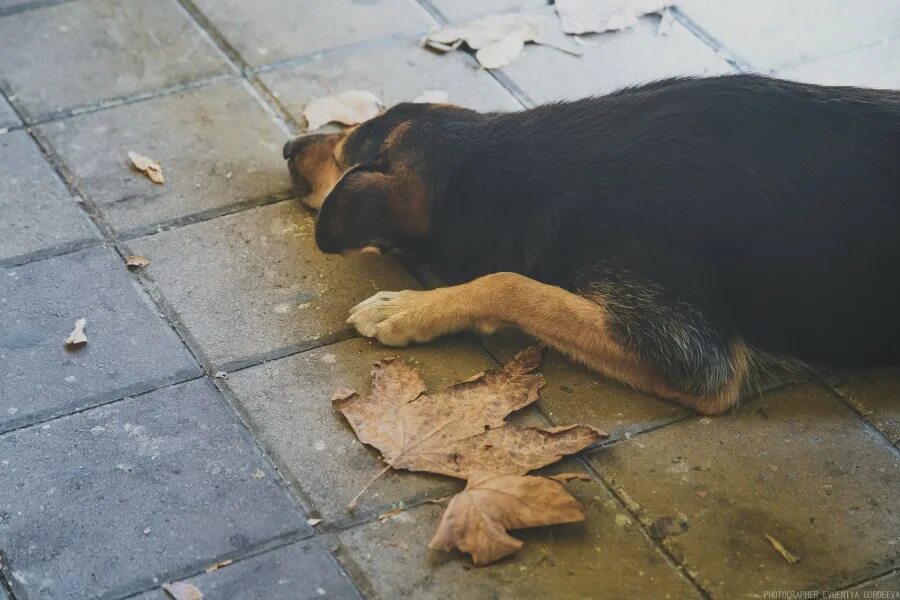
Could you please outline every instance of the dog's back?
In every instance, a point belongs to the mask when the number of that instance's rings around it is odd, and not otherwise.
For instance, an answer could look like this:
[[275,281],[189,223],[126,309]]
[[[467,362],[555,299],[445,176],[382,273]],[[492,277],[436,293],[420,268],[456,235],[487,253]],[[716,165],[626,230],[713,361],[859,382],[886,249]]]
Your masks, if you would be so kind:
[[[497,116],[486,128],[488,139],[502,139],[504,128],[528,128],[520,134],[538,142],[515,150],[515,172],[477,170],[481,196],[506,197],[509,202],[480,207],[487,225],[512,218],[521,231],[533,228],[535,214],[555,230],[552,235],[538,227],[531,236],[536,248],[552,237],[529,265],[482,265],[485,271],[515,269],[571,289],[587,288],[618,270],[641,270],[640,279],[662,285],[668,295],[693,303],[724,336],[740,335],[751,345],[815,360],[844,363],[896,360],[900,329],[900,123],[900,92],[806,85],[757,76],[728,76],[705,79],[670,80],[621,91],[606,97],[543,106],[524,113]],[[484,151],[472,154],[486,165],[511,164],[492,156],[506,150],[487,143]],[[488,262],[509,254],[483,255]]]

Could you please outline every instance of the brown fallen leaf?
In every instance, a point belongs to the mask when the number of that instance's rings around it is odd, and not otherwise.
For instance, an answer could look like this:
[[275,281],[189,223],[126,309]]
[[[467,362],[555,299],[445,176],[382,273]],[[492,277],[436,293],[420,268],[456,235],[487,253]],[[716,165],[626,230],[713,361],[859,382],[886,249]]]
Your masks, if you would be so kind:
[[126,267],[131,268],[142,268],[147,266],[151,263],[146,257],[139,255],[129,255],[126,259]]
[[140,171],[144,172],[147,177],[156,184],[163,184],[164,180],[160,163],[157,161],[132,151],[128,151],[128,156],[134,167]]
[[87,343],[88,340],[85,334],[86,319],[82,318],[76,320],[74,329],[65,341],[65,345],[72,348],[81,346]]
[[799,563],[800,557],[790,552],[774,537],[768,534],[764,534],[766,538],[777,552],[790,564],[794,564]]
[[547,478],[563,483],[570,481],[576,480],[583,481],[589,481],[591,480],[590,476],[586,473],[580,472],[569,472],[565,473],[561,473],[556,475],[550,476]]
[[347,388],[339,388],[332,401],[333,406],[343,414],[361,441],[379,449],[387,465],[396,469],[432,472],[465,479],[473,472],[482,471],[510,474],[522,474],[557,461],[565,455],[577,452],[606,436],[604,432],[585,425],[545,429],[512,425],[504,421],[507,415],[534,402],[543,383],[542,377],[529,373],[540,365],[543,347],[531,347],[521,352],[500,371],[489,371],[432,395],[425,395],[425,385],[416,369],[394,359],[378,361],[373,366],[371,391],[366,398]]
[[203,600],[203,594],[197,587],[192,584],[184,582],[170,582],[162,585],[162,589],[175,600]]
[[430,549],[447,551],[456,548],[471,555],[475,565],[486,565],[513,553],[523,546],[523,542],[509,535],[506,530],[581,521],[585,518],[580,503],[570,495],[559,481],[549,478],[532,476],[500,475],[483,472],[476,472],[471,474],[465,489],[451,500],[429,545]]
[[676,3],[671,0],[557,0],[554,4],[563,32],[570,34],[598,33],[628,29],[634,26],[638,23],[639,18],[647,14],[659,13]]
[[381,112],[383,105],[379,98],[369,91],[351,90],[334,95],[311,100],[304,109],[303,115],[307,122],[307,129],[313,130],[332,122],[348,125],[355,125],[375,117]]

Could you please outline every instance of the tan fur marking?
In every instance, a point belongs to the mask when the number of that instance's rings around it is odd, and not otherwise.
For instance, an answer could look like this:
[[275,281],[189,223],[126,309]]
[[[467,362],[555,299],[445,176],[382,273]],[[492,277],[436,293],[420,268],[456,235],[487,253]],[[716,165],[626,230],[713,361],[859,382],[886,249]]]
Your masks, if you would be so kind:
[[336,146],[344,139],[334,135],[305,147],[300,155],[293,157],[297,171],[311,184],[312,192],[300,201],[317,211],[342,174],[335,161]]
[[671,386],[658,371],[614,340],[607,329],[608,315],[601,305],[558,287],[547,285],[515,273],[495,273],[461,285],[426,291],[381,292],[352,309],[349,321],[362,335],[378,338],[382,343],[400,346],[415,342],[424,342],[443,335],[474,328],[490,330],[506,322],[546,342],[572,358],[605,375],[634,387],[680,403],[704,414],[720,414],[737,403],[748,366],[748,349],[743,343],[733,344],[732,351],[736,367],[729,385],[715,396],[699,396],[683,393]]

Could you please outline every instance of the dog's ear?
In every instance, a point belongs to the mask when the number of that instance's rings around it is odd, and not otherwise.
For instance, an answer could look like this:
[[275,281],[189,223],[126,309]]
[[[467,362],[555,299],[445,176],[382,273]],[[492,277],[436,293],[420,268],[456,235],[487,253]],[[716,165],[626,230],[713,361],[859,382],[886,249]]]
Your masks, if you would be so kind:
[[371,165],[357,165],[346,172],[336,184],[322,203],[316,225],[316,242],[323,252],[333,253],[370,246],[394,246],[400,239],[423,234],[427,229],[427,217],[423,218],[425,211],[424,199],[418,193],[417,179],[404,173],[386,173]]

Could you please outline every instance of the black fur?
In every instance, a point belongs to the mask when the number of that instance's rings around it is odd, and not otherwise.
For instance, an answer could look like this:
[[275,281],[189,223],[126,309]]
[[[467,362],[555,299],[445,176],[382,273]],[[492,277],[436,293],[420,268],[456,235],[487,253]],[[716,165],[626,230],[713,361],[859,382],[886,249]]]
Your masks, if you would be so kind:
[[[393,161],[415,158],[417,171],[426,181],[432,226],[426,236],[390,241],[422,258],[449,280],[465,280],[489,272],[514,271],[606,302],[616,335],[685,391],[703,393],[717,389],[733,370],[730,344],[738,339],[765,352],[839,364],[897,363],[900,350],[900,92],[806,85],[752,74],[699,79],[670,79],[596,98],[550,104],[519,112],[489,114],[423,105],[400,105],[353,133],[347,142],[348,161],[390,173]],[[399,149],[387,155],[381,143],[397,123],[411,123]]]

